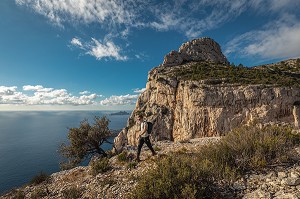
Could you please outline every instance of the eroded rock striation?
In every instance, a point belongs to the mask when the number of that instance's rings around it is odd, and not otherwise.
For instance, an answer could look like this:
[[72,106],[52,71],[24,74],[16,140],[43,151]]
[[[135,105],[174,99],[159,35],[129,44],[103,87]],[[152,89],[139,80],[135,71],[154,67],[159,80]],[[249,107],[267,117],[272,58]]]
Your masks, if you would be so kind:
[[[135,123],[135,117],[142,112],[146,116],[147,120],[154,122],[153,131],[153,137],[158,140],[169,140],[180,141],[200,137],[224,135],[229,131],[243,124],[247,124],[253,122],[257,122],[263,125],[266,124],[289,125],[299,128],[300,120],[300,110],[299,106],[300,96],[300,91],[299,87],[270,84],[252,84],[230,83],[224,78],[219,79],[207,78],[203,78],[199,80],[184,78],[178,75],[178,70],[182,74],[196,64],[203,61],[209,66],[215,64],[220,64],[216,67],[230,67],[226,58],[222,53],[218,44],[210,38],[203,38],[191,41],[184,44],[180,47],[179,52],[173,51],[166,56],[163,64],[151,70],[148,75],[148,80],[145,91],[140,95],[137,101],[136,106],[129,119],[126,129],[116,138],[115,143],[122,150],[121,146],[130,145],[137,145],[137,140],[138,136],[136,133],[140,126]],[[267,70],[274,74],[274,70],[265,66],[253,68],[254,72],[262,70]],[[299,78],[299,74],[292,72],[293,78]],[[296,62],[289,59],[287,64]],[[294,63],[293,68],[297,67]],[[193,78],[193,71],[191,75]]]

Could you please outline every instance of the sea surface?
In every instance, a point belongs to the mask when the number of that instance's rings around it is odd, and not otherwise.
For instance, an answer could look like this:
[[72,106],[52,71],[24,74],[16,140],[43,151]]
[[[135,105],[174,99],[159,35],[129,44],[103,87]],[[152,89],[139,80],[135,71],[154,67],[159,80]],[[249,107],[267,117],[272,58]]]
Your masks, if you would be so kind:
[[[22,112],[0,112],[0,194],[5,192],[13,188],[21,186],[28,182],[42,171],[49,174],[60,171],[59,164],[62,158],[57,151],[62,142],[67,142],[68,128],[75,127],[79,127],[80,121],[87,118],[92,124],[94,116],[102,116],[106,115],[110,121],[109,128],[115,130],[125,128],[129,115],[109,115],[117,111],[39,111],[30,112],[26,111]],[[107,150],[113,147],[109,144],[105,144],[103,149]]]

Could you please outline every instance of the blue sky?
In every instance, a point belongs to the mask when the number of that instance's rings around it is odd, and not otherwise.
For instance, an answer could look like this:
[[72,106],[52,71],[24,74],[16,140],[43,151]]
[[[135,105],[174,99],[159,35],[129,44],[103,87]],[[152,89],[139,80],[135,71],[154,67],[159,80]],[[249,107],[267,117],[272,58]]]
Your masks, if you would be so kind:
[[166,1],[132,0],[0,0],[0,110],[126,110],[133,109],[138,95],[145,88],[148,70],[163,63],[163,57],[172,50],[177,50],[182,43],[195,38],[207,36],[212,38],[220,44],[223,52],[230,62],[251,66],[274,62],[290,58],[300,57],[300,1],[288,0],[175,0]]

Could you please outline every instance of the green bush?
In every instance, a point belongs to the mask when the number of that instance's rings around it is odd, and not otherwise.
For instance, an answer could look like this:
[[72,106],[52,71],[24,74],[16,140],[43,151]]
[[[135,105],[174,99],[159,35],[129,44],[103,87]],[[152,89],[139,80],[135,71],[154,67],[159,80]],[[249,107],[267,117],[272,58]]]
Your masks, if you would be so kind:
[[137,162],[129,162],[127,165],[127,169],[131,169],[130,170],[135,168],[137,166]]
[[157,146],[155,146],[152,148],[156,151],[161,151],[161,148]]
[[143,175],[139,180],[138,184],[132,193],[129,198],[145,199],[164,198],[202,198],[208,195],[218,198],[222,197],[209,185],[214,185],[214,180],[210,174],[208,173],[209,169],[207,168],[211,165],[207,165],[203,167],[199,167],[199,157],[195,154],[188,154],[174,153],[169,156],[158,159],[156,168]]
[[104,157],[104,158],[99,159],[91,162],[90,164],[91,170],[91,174],[95,176],[96,175],[100,173],[103,173],[111,169],[111,166],[109,162],[109,159]]
[[122,151],[119,155],[118,153],[117,160],[120,162],[128,162],[129,161],[128,158],[128,152],[126,151]]
[[179,153],[172,154],[166,157],[159,158],[156,162],[157,166],[141,177],[136,187],[131,194],[130,198],[186,198],[203,198],[207,197],[214,198],[221,198],[225,196],[218,195],[220,188],[225,188],[233,182],[239,176],[243,175],[247,171],[254,169],[259,169],[271,164],[288,160],[287,158],[289,149],[297,144],[299,145],[300,135],[294,135],[289,127],[270,127],[259,128],[253,125],[239,128],[229,133],[218,142],[203,147],[197,152],[193,154]]
[[42,188],[40,188],[36,189],[33,193],[32,192],[31,199],[37,199],[41,198],[45,196],[47,196],[47,191],[46,190]]
[[284,86],[300,86],[299,80],[300,72],[300,68],[291,67],[284,64],[276,64],[270,67],[266,66],[263,66],[255,68],[251,68],[245,67],[241,64],[237,66],[233,65],[228,66],[212,63],[205,62],[201,62],[195,64],[190,67],[186,68],[175,68],[172,74],[168,75],[179,77],[178,78],[186,80],[211,80],[206,82],[209,84],[219,84],[223,82],[230,83],[235,83],[247,85],[248,84],[268,84]]
[[62,191],[63,198],[66,199],[74,199],[81,198],[82,192],[83,191],[79,188],[75,187],[71,187],[71,188],[66,189]]
[[41,184],[41,183],[50,179],[50,176],[47,174],[43,172],[40,172],[40,174],[35,176],[31,179],[30,184],[35,184],[33,185]]

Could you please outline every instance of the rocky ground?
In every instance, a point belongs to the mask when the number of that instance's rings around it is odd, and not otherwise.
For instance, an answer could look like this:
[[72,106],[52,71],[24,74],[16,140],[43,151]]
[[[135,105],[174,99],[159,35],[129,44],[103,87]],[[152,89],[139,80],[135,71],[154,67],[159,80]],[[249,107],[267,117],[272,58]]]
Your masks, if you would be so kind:
[[[119,198],[117,199],[125,198],[135,186],[137,183],[137,178],[145,172],[155,166],[154,161],[157,157],[176,151],[187,152],[196,150],[205,144],[218,141],[220,137],[212,137],[208,138],[203,138],[193,139],[187,142],[180,142],[160,141],[156,143],[154,147],[158,152],[157,156],[151,156],[150,152],[147,148],[143,148],[141,159],[142,161],[137,164],[130,167],[125,163],[118,161],[116,156],[110,159],[112,166],[110,171],[94,176],[90,174],[90,167],[77,167],[73,169],[52,174],[49,180],[39,185],[29,185],[19,189],[10,192],[0,197],[1,198],[73,198],[77,196],[81,198]],[[295,152],[296,162],[294,165],[274,165],[263,172],[259,173],[250,173],[235,182],[229,191],[235,192],[238,198],[248,199],[253,198],[296,199],[300,199],[300,148],[296,148]],[[128,146],[128,150],[134,158],[135,149]]]

